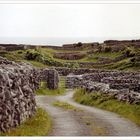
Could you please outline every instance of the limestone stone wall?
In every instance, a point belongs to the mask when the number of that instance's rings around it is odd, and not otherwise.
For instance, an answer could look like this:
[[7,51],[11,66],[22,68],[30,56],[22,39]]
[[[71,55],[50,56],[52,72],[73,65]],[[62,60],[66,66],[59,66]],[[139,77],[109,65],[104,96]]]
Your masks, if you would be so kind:
[[77,60],[85,57],[86,55],[86,53],[76,52],[56,52],[58,53],[54,53],[53,56],[55,58],[67,60]]
[[10,129],[15,127],[19,125],[23,122],[28,118],[34,115],[36,108],[35,96],[34,91],[38,88],[39,84],[39,79],[38,81],[39,75],[38,70],[37,70],[30,65],[28,64],[23,63],[19,64],[15,63],[16,62],[9,61],[0,57],[0,131],[3,132],[9,131]]
[[140,44],[140,40],[107,40],[103,42],[108,45],[113,45],[126,44],[132,44],[130,45],[136,44]]
[[135,73],[129,72],[123,72],[115,70],[109,70],[97,69],[81,68],[69,68],[59,67],[55,67],[55,71],[56,69],[60,75],[66,76],[70,74],[78,75],[82,75],[81,74],[86,78],[87,78],[87,79],[91,77],[92,78],[100,79],[104,77],[108,77],[111,73],[111,76],[116,77],[118,75],[125,76],[125,78],[126,78],[130,76],[134,78],[138,78],[139,80],[139,72],[133,72]]
[[41,80],[46,82],[47,83],[47,87],[50,89],[57,89],[59,84],[59,76],[58,72],[54,69],[50,69],[47,68],[40,70],[40,82]]
[[131,103],[140,103],[140,74],[138,73],[133,73],[125,72],[127,73],[121,72],[103,72],[99,73],[96,73],[80,75],[73,75],[71,74],[66,77],[66,87],[69,88],[75,88],[79,87],[83,88],[90,93],[91,92],[100,92],[109,95],[113,96],[118,100],[125,101]]
[[85,82],[81,87],[85,89],[89,94],[92,92],[98,92],[108,95],[106,96],[111,96],[116,99],[120,101],[122,101],[132,104],[140,104],[140,93],[136,92],[133,91],[125,88],[121,89],[112,89],[109,84],[100,83],[96,82],[86,81]]
[[136,91],[136,92],[140,92],[140,73],[124,72],[100,72],[102,73],[96,72],[98,73],[88,74],[84,74],[83,77],[84,80],[88,80],[94,82],[100,82],[104,83],[109,84],[111,88],[116,89],[123,89],[125,88]]
[[55,69],[57,70],[60,75],[66,76],[72,73],[72,74],[77,75],[88,73],[102,72],[106,71],[106,72],[110,70],[101,70],[95,69],[81,68],[70,68],[56,67]]
[[51,68],[48,72],[48,77],[47,84],[49,89],[57,89],[58,88],[59,80],[58,72],[56,70],[52,69]]
[[82,86],[84,81],[82,77],[82,75],[75,75],[71,74],[67,76],[66,79],[66,85],[65,83],[66,88],[74,88],[81,87]]
[[36,110],[35,93],[34,95],[35,90],[39,88],[39,85],[41,80],[45,80],[47,83],[49,89],[54,89],[58,88],[58,81],[59,83],[58,75],[57,71],[52,69],[37,69],[35,68],[31,65],[27,63],[16,63],[12,61],[8,61],[7,59],[0,57],[0,132],[5,132],[9,131],[19,125],[27,119],[31,117],[35,114]]

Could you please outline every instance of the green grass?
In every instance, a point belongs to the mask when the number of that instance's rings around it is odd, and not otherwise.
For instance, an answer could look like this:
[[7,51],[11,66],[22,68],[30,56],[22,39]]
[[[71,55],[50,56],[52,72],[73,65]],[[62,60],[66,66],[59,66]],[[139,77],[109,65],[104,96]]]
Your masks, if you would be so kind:
[[[89,55],[87,54],[84,58],[77,60],[65,60],[61,59],[53,58],[53,54],[57,52],[73,52],[69,50],[57,50],[46,48],[39,48],[37,49],[29,49],[28,51],[34,52],[35,51],[39,52],[43,57],[44,55],[45,61],[47,58],[47,61],[41,62],[42,61],[32,60],[25,60],[25,55],[27,50],[20,50],[16,51],[6,52],[6,54],[3,54],[4,56],[10,60],[18,62],[28,62],[32,64],[34,66],[38,68],[53,67],[53,66],[60,67],[68,67],[72,68],[75,66],[72,66],[78,63],[76,62],[99,62],[98,57],[108,57],[112,59],[113,59],[121,55],[122,55],[123,52],[122,51],[118,52],[110,53],[112,52],[105,52],[89,54]],[[131,58],[127,58],[125,59],[114,63],[108,64],[97,64],[90,66],[85,67],[87,68],[104,69],[115,70],[132,71],[139,71],[140,69],[140,67],[131,62],[130,61]],[[76,52],[78,52],[85,53],[90,50],[84,49],[79,51]],[[134,52],[138,55],[139,54],[139,50],[137,48]],[[73,64],[72,64],[68,62],[73,62]],[[78,67],[80,67],[79,64]]]
[[45,68],[50,66],[44,64],[43,63],[31,60],[22,60],[22,62],[26,62],[30,63],[34,66],[38,68]]
[[[121,52],[115,52],[113,53],[109,52],[105,53],[104,52],[100,53],[94,53],[89,55],[87,54],[84,58],[76,60],[65,60],[56,58],[52,58],[57,61],[66,63],[71,62],[98,62],[97,56],[98,57],[108,57],[114,59],[114,58],[119,56],[123,53]],[[102,64],[101,67],[103,66]]]
[[48,67],[48,66],[40,62],[35,61],[31,60],[25,60],[24,57],[26,51],[24,50],[21,50],[17,51],[7,52],[7,54],[5,54],[5,57],[9,60],[19,62],[25,62],[30,63],[34,66],[38,68],[43,68]]
[[47,88],[43,89],[41,88],[37,90],[36,93],[38,95],[60,95],[64,94],[64,89],[60,89],[60,88],[55,90],[51,90]]
[[136,71],[140,70],[140,66],[136,66],[133,62],[130,62],[130,58],[125,58],[127,59],[124,59],[118,62],[112,64],[106,65],[104,65],[104,68],[112,70],[110,69],[114,70],[113,69],[117,70],[130,71]]
[[16,128],[13,129],[9,132],[4,133],[0,133],[0,136],[47,136],[49,133],[50,132],[52,123],[50,117],[47,113],[47,112],[40,108],[38,108],[36,113],[34,117],[30,118],[25,122]]
[[78,51],[83,52],[89,51],[90,48],[85,47],[84,49],[78,50],[68,50],[62,49],[64,50],[59,49],[61,50],[57,50],[50,48],[41,48],[42,50],[50,53],[59,52],[80,52]]
[[36,94],[39,95],[61,95],[65,93],[65,79],[62,75],[60,78],[59,87],[58,89],[52,90],[48,89],[46,83],[45,82],[41,82],[40,88],[36,91]]
[[103,52],[99,53],[94,53],[87,56],[84,60],[84,61],[93,62],[97,62],[97,60],[98,62],[97,57],[107,57],[112,58],[112,59],[117,57],[121,55],[123,53],[119,52],[113,52],[115,53],[107,52]]
[[[23,56],[25,52],[20,50],[21,51],[15,51],[7,52],[7,54],[5,54],[5,57],[9,60],[14,61],[18,62],[16,61],[20,61],[24,59]],[[20,53],[19,54],[19,52],[20,52]]]
[[94,53],[93,56],[96,57],[102,56],[103,57],[107,57],[114,58],[119,56],[123,53],[121,52],[102,52],[100,53]]
[[76,111],[79,110],[75,107],[71,105],[66,102],[58,101],[57,101],[52,104],[55,106],[60,107],[67,110],[72,110]]
[[88,56],[85,56],[84,58],[76,60],[67,60],[56,58],[53,57],[53,54],[57,52],[63,52],[61,53],[66,52],[64,53],[68,52],[71,53],[69,52],[73,53],[71,52],[79,52],[84,53],[82,52],[86,53],[88,51],[84,49],[85,50],[79,50],[81,51],[77,50],[72,51],[74,50],[70,51],[72,50],[58,50],[48,49],[44,48],[46,49],[41,49],[43,53],[48,55],[49,54],[55,61],[64,62],[86,62],[91,61],[89,62],[93,62],[97,61],[94,59],[90,59],[89,61]]
[[85,93],[87,92],[83,89],[77,89],[73,97],[75,101],[79,102],[81,104],[90,105],[88,106],[93,106],[110,111],[117,113],[124,117],[129,119],[134,122],[138,125],[140,126],[140,105],[136,105],[130,104],[123,102],[118,101],[111,96],[108,96],[104,94],[98,93]]

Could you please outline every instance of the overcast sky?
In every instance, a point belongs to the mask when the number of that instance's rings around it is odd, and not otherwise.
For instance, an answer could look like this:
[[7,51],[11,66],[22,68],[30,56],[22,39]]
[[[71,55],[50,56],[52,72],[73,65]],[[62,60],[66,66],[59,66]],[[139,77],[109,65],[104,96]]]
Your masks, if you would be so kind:
[[44,44],[42,43],[57,44],[68,43],[74,41],[79,41],[78,38],[81,38],[81,41],[95,41],[99,39],[122,39],[126,38],[131,39],[135,39],[140,38],[140,4],[0,4],[0,43],[23,43]]

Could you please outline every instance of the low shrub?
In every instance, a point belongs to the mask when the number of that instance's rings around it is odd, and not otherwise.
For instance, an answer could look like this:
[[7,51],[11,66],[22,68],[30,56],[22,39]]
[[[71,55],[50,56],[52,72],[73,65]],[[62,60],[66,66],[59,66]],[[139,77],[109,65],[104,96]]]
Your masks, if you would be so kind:
[[30,60],[32,60],[43,63],[44,64],[46,64],[52,66],[61,66],[65,65],[61,62],[54,60],[51,56],[42,54],[38,51],[36,50],[28,50],[25,54],[25,59]]
[[109,45],[107,48],[106,46],[104,52],[111,52],[112,49]]

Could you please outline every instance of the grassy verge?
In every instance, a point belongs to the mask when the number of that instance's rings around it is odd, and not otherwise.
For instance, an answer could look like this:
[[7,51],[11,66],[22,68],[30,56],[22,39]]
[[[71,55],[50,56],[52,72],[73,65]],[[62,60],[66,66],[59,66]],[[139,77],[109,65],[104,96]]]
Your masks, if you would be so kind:
[[41,82],[41,83],[40,90],[39,88],[36,92],[37,95],[61,95],[65,93],[65,78],[64,77],[60,77],[59,88],[54,90],[52,90],[48,89],[46,83],[45,82]]
[[51,128],[51,120],[48,114],[47,113],[47,112],[40,108],[39,109],[38,107],[37,112],[34,117],[30,118],[25,122],[21,125],[16,128],[15,128],[9,132],[5,133],[0,133],[0,136],[47,136]]
[[133,105],[123,102],[118,101],[113,98],[112,96],[108,96],[104,94],[98,93],[86,93],[85,90],[81,89],[77,89],[73,97],[75,100],[76,101],[80,103],[81,104],[83,104],[93,106],[110,111],[117,113],[124,117],[129,119],[134,122],[140,126],[140,105]]
[[58,101],[57,101],[52,104],[55,106],[60,107],[67,110],[72,110],[76,111],[79,110],[75,107],[71,105],[66,102]]
[[40,62],[35,61],[31,60],[22,60],[22,62],[25,62],[30,63],[37,68],[43,68],[50,67]]
[[60,89],[60,88],[55,90],[51,90],[47,88],[43,89],[41,88],[37,90],[36,93],[38,95],[60,95],[64,94],[64,89]]

